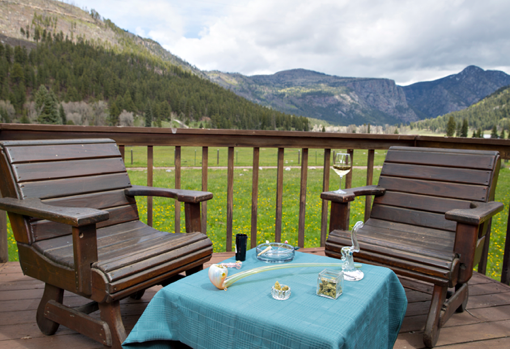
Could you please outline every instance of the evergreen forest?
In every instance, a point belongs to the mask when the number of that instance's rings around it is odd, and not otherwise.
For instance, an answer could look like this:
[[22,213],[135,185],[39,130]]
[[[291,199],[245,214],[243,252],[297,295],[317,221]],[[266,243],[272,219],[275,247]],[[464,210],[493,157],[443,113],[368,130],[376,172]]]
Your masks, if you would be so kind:
[[[231,129],[280,130],[308,131],[310,127],[306,117],[285,114],[251,102],[215,84],[179,67],[154,56],[119,53],[81,39],[74,43],[61,33],[50,35],[44,31],[33,48],[28,49],[24,46],[12,46],[0,43],[0,122],[77,124],[96,125],[133,125],[133,118],[143,118],[145,126],[161,127],[163,121],[169,121],[173,116],[185,123],[200,122],[201,127]],[[86,110],[89,116],[80,115],[80,110]]]

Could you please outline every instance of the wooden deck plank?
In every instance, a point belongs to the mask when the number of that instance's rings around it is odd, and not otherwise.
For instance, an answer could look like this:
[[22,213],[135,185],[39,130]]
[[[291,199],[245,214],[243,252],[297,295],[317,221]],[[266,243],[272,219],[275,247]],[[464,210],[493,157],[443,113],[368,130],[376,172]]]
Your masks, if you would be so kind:
[[[81,349],[102,348],[101,345],[73,331],[61,326],[55,335],[49,337],[42,334],[35,323],[35,314],[43,289],[43,283],[23,275],[17,262],[0,264],[0,348],[58,348],[67,349],[71,347]],[[464,348],[471,349],[483,347],[484,349],[503,348],[510,348],[510,287],[475,272],[470,282],[470,296],[466,312],[454,315],[441,330],[437,348],[459,349]],[[408,299],[408,307],[403,325],[394,348],[400,349],[423,348],[423,329],[430,302],[431,285],[402,278],[401,282],[405,286]],[[142,299],[137,301],[129,299],[122,300],[121,312],[127,331],[131,330],[150,300],[161,287],[157,286],[147,290]],[[64,301],[65,305],[74,306],[84,304],[87,300],[70,293],[65,293]],[[234,251],[224,253],[216,253],[206,267],[234,256]],[[303,252],[324,255],[324,248],[300,249]]]

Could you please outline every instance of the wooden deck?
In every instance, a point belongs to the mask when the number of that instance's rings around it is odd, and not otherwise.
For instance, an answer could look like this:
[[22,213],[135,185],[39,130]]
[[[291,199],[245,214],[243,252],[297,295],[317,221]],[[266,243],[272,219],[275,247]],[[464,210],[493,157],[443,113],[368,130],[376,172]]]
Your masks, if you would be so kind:
[[[43,291],[43,283],[23,275],[17,262],[0,264],[0,348],[16,349],[21,348],[51,348],[58,349],[103,348],[101,345],[79,334],[62,326],[54,336],[45,336],[39,330],[35,322],[35,313]],[[442,330],[436,347],[449,349],[472,348],[510,348],[510,287],[476,273],[470,282],[470,296],[466,312],[454,315]],[[413,282],[406,279],[400,279],[406,288],[409,305],[401,331],[394,348],[404,349],[415,348],[423,348],[421,329],[424,325],[432,287],[426,284]],[[124,322],[128,331],[132,328],[150,300],[160,287],[154,287],[146,291],[140,302],[129,299],[123,300],[122,313]],[[79,305],[86,302],[80,297],[67,293],[64,302],[68,305]],[[215,254],[211,263],[215,263],[233,255],[233,253]],[[324,254],[323,249],[308,249],[302,252]]]

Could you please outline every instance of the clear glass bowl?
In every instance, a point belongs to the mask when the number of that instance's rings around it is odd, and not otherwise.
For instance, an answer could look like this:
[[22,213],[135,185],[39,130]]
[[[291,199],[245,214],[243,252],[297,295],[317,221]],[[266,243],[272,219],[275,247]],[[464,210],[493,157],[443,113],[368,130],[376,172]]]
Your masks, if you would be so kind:
[[261,243],[256,248],[256,255],[259,260],[269,263],[281,263],[288,262],[293,260],[295,253],[295,247],[288,244],[282,243]]
[[[271,293],[273,298],[277,300],[286,300],[290,297],[291,293],[290,287],[287,286],[288,288],[288,290],[284,291],[275,289],[275,288],[273,285],[272,288]],[[282,288],[286,286],[286,285],[281,285]]]

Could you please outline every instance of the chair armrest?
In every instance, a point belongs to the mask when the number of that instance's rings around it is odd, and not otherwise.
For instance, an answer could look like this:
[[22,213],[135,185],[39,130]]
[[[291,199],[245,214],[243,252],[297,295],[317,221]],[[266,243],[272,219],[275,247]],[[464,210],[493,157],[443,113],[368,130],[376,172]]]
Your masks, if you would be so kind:
[[159,188],[155,187],[141,186],[134,186],[125,189],[125,194],[129,196],[150,196],[167,197],[176,199],[181,202],[196,203],[212,199],[213,194],[209,192],[200,191],[196,191],[177,189]]
[[340,194],[333,191],[327,192],[323,192],[320,197],[323,199],[341,203],[352,201],[358,196],[377,195],[375,196],[384,195],[385,189],[376,185],[367,186],[354,188],[345,189],[346,194]]
[[37,198],[33,198],[21,200],[14,198],[0,198],[0,209],[6,211],[26,216],[29,216],[44,219],[77,227],[98,223],[109,219],[109,212],[92,208],[70,207],[65,207],[49,205],[42,202]]
[[502,203],[492,201],[485,203],[479,203],[471,202],[471,209],[457,209],[451,210],[445,213],[445,219],[456,221],[460,223],[477,226],[489,219],[494,215],[502,210],[504,206]]

